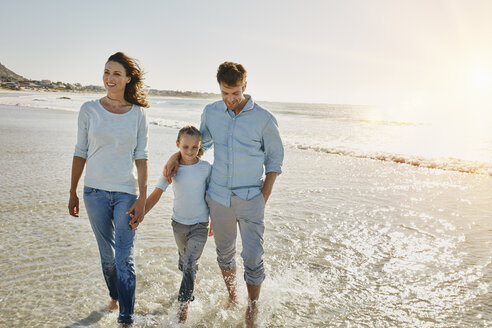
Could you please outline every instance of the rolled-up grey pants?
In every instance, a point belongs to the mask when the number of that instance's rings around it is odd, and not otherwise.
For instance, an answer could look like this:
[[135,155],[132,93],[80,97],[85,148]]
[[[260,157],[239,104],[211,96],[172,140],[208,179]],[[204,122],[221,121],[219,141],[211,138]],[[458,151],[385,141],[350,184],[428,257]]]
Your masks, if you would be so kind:
[[262,193],[247,201],[235,195],[231,197],[230,207],[226,207],[214,201],[207,195],[206,200],[210,210],[210,214],[216,247],[217,259],[220,268],[224,271],[228,271],[233,270],[236,266],[235,260],[237,229],[237,225],[239,225],[243,249],[241,253],[244,265],[244,278],[247,284],[254,286],[261,284],[265,278],[263,261],[262,257],[264,253],[263,247],[264,217],[265,202]]
[[178,247],[179,258],[178,265],[178,269],[183,272],[183,275],[177,301],[183,302],[192,301],[196,275],[198,268],[198,261],[203,251],[208,235],[208,222],[204,223],[199,223],[191,225],[185,225],[172,220],[172,224],[175,240]]

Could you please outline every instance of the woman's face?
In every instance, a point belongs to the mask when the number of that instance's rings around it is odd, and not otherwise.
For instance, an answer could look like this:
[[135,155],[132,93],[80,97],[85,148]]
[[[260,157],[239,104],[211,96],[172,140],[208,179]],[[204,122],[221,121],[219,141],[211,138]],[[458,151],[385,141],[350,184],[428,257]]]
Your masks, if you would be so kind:
[[105,66],[103,77],[104,86],[108,92],[115,93],[124,93],[126,85],[130,82],[131,78],[126,75],[126,71],[123,65],[117,62],[113,61],[108,61]]

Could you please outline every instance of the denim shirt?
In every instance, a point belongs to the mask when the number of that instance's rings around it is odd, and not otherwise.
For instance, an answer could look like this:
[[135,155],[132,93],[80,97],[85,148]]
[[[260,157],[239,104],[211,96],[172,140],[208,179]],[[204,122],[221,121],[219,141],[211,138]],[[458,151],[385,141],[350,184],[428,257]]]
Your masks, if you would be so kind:
[[207,192],[210,198],[224,206],[229,207],[231,195],[234,194],[245,200],[249,200],[261,192],[263,173],[276,172],[280,174],[284,155],[284,151],[276,120],[272,114],[255,103],[249,95],[244,95],[249,101],[237,116],[229,110],[223,101],[218,101],[208,105],[204,109],[201,118],[200,130],[202,134],[202,148],[206,150],[214,146],[214,162]]

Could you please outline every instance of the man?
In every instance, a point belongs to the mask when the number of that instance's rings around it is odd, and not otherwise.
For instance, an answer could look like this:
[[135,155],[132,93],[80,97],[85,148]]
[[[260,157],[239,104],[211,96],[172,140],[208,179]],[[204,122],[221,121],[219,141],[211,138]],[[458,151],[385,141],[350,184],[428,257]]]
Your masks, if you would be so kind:
[[[225,62],[218,67],[217,78],[223,100],[205,106],[201,119],[202,146],[205,151],[214,145],[214,161],[206,198],[209,207],[216,245],[217,259],[229,294],[228,307],[237,303],[235,276],[236,278],[235,248],[238,225],[240,231],[243,249],[241,255],[244,262],[244,276],[247,286],[249,300],[246,315],[246,323],[248,327],[256,327],[257,303],[262,283],[265,277],[262,257],[263,253],[264,211],[265,205],[272,191],[277,175],[281,173],[283,158],[283,147],[276,120],[273,115],[254,102],[251,96],[244,94],[246,87],[246,71],[241,64]],[[171,180],[171,172],[175,172],[179,155],[175,153],[165,167],[164,174],[167,180]],[[262,180],[264,171],[267,176]]]

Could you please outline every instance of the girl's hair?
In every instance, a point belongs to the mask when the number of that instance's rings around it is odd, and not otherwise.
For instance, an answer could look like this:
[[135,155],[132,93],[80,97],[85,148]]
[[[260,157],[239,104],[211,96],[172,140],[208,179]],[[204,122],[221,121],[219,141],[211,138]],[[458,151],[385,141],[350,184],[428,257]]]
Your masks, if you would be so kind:
[[[177,142],[180,142],[181,137],[184,135],[192,136],[198,138],[200,142],[202,140],[202,136],[199,130],[193,126],[189,125],[184,127],[179,130],[177,138]],[[196,157],[201,158],[204,153],[203,149],[201,147]]]
[[126,72],[126,75],[130,77],[130,82],[126,85],[124,95],[125,100],[132,104],[147,108],[149,104],[146,99],[147,95],[146,91],[144,89],[143,77],[144,73],[136,59],[131,58],[122,52],[117,52],[109,57],[107,61],[112,61],[120,63],[124,68]]

